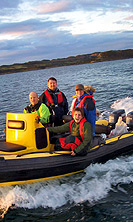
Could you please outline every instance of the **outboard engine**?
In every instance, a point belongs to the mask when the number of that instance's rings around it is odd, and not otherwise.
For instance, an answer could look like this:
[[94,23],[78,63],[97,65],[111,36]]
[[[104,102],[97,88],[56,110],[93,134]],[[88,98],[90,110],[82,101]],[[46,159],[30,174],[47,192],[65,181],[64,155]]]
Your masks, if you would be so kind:
[[133,111],[132,111],[128,113],[126,119],[126,123],[129,128],[129,130],[132,130],[133,128]]
[[122,121],[126,122],[126,114],[124,109],[119,109],[121,110],[117,110],[110,114],[109,117],[109,125],[113,128],[115,128],[115,124],[117,123],[119,117],[121,116],[122,117]]

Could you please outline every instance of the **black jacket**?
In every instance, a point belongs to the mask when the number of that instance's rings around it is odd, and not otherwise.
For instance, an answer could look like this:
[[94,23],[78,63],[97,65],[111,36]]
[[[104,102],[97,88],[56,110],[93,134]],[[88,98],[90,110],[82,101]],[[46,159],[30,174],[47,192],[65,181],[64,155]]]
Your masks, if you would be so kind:
[[67,114],[68,112],[68,104],[67,99],[63,92],[61,92],[63,97],[63,99],[62,103],[59,104],[58,101],[58,96],[57,96],[59,92],[59,90],[57,87],[55,91],[53,91],[48,88],[49,89],[47,89],[53,100],[54,105],[53,103],[52,105],[48,103],[48,101],[44,92],[43,92],[39,98],[40,102],[41,102],[47,105],[48,106],[51,113],[51,114],[55,114],[55,125],[61,125],[63,123],[62,120],[62,116]]

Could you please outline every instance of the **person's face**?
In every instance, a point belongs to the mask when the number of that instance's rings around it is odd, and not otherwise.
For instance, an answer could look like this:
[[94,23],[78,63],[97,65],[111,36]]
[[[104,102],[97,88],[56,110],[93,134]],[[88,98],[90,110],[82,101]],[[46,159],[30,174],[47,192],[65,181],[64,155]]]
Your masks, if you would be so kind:
[[38,97],[36,93],[32,92],[31,94],[30,92],[29,98],[30,102],[33,106],[37,104],[38,102]]
[[54,91],[55,91],[55,90],[57,87],[57,82],[54,80],[49,80],[49,82],[47,84],[48,88]]
[[79,89],[75,91],[76,95],[79,97],[80,97],[84,94],[84,90],[80,89]]
[[79,123],[83,117],[80,111],[75,111],[73,116],[73,120],[74,119],[76,123]]

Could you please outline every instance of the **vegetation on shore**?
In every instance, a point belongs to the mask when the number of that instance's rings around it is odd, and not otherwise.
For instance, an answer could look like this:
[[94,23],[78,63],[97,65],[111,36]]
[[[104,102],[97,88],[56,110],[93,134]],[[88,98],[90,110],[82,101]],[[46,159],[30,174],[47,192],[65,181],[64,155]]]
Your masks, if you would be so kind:
[[49,60],[34,61],[30,61],[25,63],[17,63],[10,65],[4,65],[0,66],[0,74],[4,74],[20,72],[35,70],[51,68],[56,67],[74,65],[85,64],[90,63],[107,61],[116,60],[133,58],[133,49],[128,49],[126,50],[114,50],[102,52],[97,52],[90,54],[76,55],[78,56],[72,56],[65,58],[61,58]]

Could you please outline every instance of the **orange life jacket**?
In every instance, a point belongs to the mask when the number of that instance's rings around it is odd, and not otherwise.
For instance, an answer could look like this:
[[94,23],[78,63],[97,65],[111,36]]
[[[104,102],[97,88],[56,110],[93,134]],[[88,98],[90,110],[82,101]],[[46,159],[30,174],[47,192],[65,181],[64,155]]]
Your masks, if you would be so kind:
[[[76,137],[75,137],[73,142],[69,141],[71,142],[67,143],[66,142],[67,137],[63,138],[59,138],[59,143],[60,141],[61,148],[65,149],[69,149],[73,150],[78,146],[80,145],[81,141]],[[67,136],[70,137],[72,136]],[[71,141],[71,138],[70,139]]]
[[[84,96],[82,100],[80,102],[78,106],[79,108],[83,108],[84,100],[85,102],[86,98],[92,98],[92,99],[95,105],[95,100],[93,99],[93,95],[87,95],[85,96]],[[72,106],[72,111],[73,111],[75,107],[77,102],[77,98],[74,98],[74,100]]]
[[[82,118],[81,122],[80,120],[79,128],[79,132],[82,140],[83,142],[83,128],[84,124],[87,120],[85,118]],[[70,131],[72,134],[72,125],[74,121],[75,120],[71,120],[70,125]]]
[[[53,100],[52,97],[48,91],[49,90],[45,90],[44,93],[46,97],[49,104],[46,105],[51,105],[51,106],[55,105]],[[62,103],[63,101],[63,96],[61,91],[59,91],[57,95],[58,100],[58,104]]]
[[[71,140],[71,136],[67,136],[70,137],[70,139],[69,143],[66,143],[66,137],[64,138],[59,138],[59,143],[60,141],[61,148],[65,149],[69,149],[73,150],[82,143],[81,142],[75,135],[75,139],[76,140],[72,141]],[[82,140],[83,142],[83,126],[86,121],[86,120],[84,117],[80,122],[79,127],[79,132]],[[72,134],[72,125],[74,121],[73,119],[70,123],[70,131]]]

